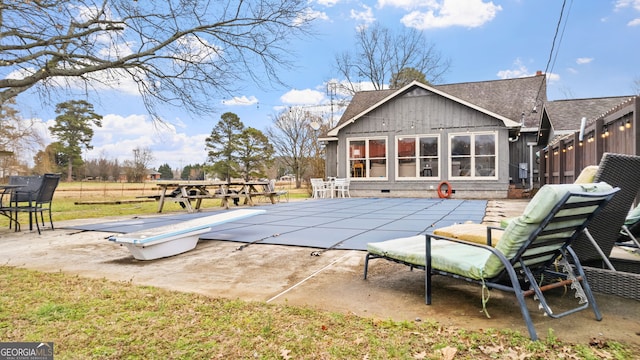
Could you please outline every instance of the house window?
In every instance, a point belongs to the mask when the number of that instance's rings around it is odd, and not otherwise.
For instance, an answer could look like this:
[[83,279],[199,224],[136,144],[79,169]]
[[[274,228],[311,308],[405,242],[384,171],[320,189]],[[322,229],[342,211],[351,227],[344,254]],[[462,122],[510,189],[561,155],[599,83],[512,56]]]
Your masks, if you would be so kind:
[[418,136],[406,137],[404,136],[397,138],[397,174],[398,178],[407,178],[430,177],[437,178],[439,175],[439,140],[438,136]]
[[473,133],[471,134],[454,134],[450,135],[450,173],[452,178],[461,177],[486,178],[496,178],[497,174],[496,168],[497,164],[496,143],[496,133]]
[[349,172],[351,178],[387,178],[387,151],[386,138],[348,140]]

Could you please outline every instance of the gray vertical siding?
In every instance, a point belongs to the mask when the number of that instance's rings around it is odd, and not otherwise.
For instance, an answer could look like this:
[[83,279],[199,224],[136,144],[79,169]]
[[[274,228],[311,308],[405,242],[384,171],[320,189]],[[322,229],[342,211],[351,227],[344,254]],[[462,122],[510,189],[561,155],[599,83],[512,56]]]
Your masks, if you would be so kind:
[[[388,166],[387,171],[388,179],[383,181],[375,179],[352,179],[351,184],[352,194],[373,195],[382,193],[397,196],[433,195],[440,181],[449,181],[457,194],[462,195],[466,193],[467,197],[483,196],[506,197],[510,178],[509,133],[502,121],[486,114],[449,99],[422,89],[418,89],[390,101],[376,108],[361,118],[341,129],[338,135],[337,147],[333,141],[327,148],[327,174],[333,174],[332,169],[337,161],[336,177],[348,177],[347,139],[362,138],[384,137],[387,141]],[[448,175],[448,136],[452,133],[478,132],[489,131],[497,132],[498,179],[449,180]],[[440,180],[396,180],[395,173],[396,137],[400,135],[439,135],[440,143]]]

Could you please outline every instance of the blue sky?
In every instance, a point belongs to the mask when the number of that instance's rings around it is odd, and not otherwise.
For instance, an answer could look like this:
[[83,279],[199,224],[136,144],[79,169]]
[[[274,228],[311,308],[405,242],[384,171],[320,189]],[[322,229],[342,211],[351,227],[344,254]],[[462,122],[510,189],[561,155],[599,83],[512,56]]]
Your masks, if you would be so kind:
[[[159,109],[166,125],[155,124],[147,114],[140,98],[125,85],[120,89],[100,91],[100,96],[87,99],[104,118],[102,128],[96,128],[93,143],[94,149],[85,153],[86,160],[101,157],[122,161],[132,159],[132,150],[137,146],[150,148],[155,158],[154,167],[167,163],[173,168],[206,161],[204,141],[224,112],[235,112],[246,125],[265,131],[278,111],[289,106],[306,106],[315,109],[330,102],[326,92],[326,83],[331,80],[340,81],[334,65],[336,55],[353,47],[356,27],[376,21],[389,28],[414,27],[420,30],[444,57],[451,59],[451,66],[442,83],[473,82],[534,75],[537,70],[546,70],[563,0],[389,0],[369,1],[347,0],[311,0],[311,6],[318,17],[312,30],[315,36],[301,40],[291,40],[290,49],[295,68],[279,73],[286,86],[267,91],[250,83],[243,84],[243,91],[232,98],[220,99],[216,112],[205,116],[196,116],[175,108]],[[640,80],[640,49],[637,45],[640,39],[640,0],[609,0],[575,1],[567,0],[564,15],[548,71],[548,96],[549,100],[627,95],[636,93]],[[23,94],[18,99],[22,116],[40,119],[43,136],[47,136],[45,129],[53,123],[55,105],[35,104],[33,94]]]

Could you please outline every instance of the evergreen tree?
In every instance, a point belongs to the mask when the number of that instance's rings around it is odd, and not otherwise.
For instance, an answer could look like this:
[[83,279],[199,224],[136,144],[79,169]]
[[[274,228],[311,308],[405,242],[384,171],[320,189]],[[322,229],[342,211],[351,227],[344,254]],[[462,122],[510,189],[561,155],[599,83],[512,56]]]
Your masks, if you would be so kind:
[[55,125],[49,127],[51,134],[58,139],[59,149],[61,153],[65,155],[65,159],[68,171],[67,176],[68,181],[72,181],[72,172],[74,163],[81,165],[82,161],[81,155],[83,146],[86,149],[92,149],[91,143],[94,133],[92,125],[99,127],[102,125],[102,116],[94,112],[93,105],[83,100],[73,100],[57,104],[55,112],[59,114],[55,120]]
[[237,177],[240,175],[239,168],[239,152],[242,134],[244,130],[244,125],[236,114],[228,112],[221,115],[221,119],[213,129],[210,136],[205,139],[205,146],[208,151],[208,161],[212,164],[211,170],[227,181],[230,181],[232,177]]
[[265,177],[265,169],[272,161],[272,157],[274,152],[273,147],[269,142],[268,138],[260,131],[254,128],[250,127],[243,131],[240,137],[239,157],[239,161],[243,178],[247,181],[253,178]]
[[165,163],[165,164],[159,166],[158,171],[160,174],[160,178],[164,180],[168,180],[173,179],[173,174],[172,170],[169,165]]

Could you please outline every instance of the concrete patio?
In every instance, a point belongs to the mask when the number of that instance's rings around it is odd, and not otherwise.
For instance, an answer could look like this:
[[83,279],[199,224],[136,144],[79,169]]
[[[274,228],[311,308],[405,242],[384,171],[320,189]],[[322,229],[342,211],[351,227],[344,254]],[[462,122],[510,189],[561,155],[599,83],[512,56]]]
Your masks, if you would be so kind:
[[[77,229],[113,221],[136,222],[131,217],[114,219],[89,219],[55,223],[56,231],[44,230],[40,236],[35,232],[23,231],[16,233],[6,228],[0,229],[1,252],[0,263],[6,266],[21,267],[49,272],[63,272],[93,278],[105,278],[115,281],[129,281],[135,284],[148,285],[179,291],[200,293],[208,296],[283,304],[309,306],[322,310],[353,313],[360,316],[409,321],[438,321],[441,325],[476,330],[491,328],[509,328],[518,330],[526,336],[527,332],[516,302],[512,295],[493,290],[487,308],[492,318],[486,318],[482,311],[480,287],[439,277],[434,278],[433,306],[424,305],[424,272],[409,271],[408,267],[380,260],[371,263],[368,281],[362,279],[365,252],[353,249],[361,240],[349,242],[354,246],[342,247],[333,245],[349,243],[339,239],[324,247],[275,244],[262,241],[237,241],[201,240],[195,250],[177,256],[151,261],[135,261],[127,249],[106,240],[112,231],[89,231]],[[551,319],[536,310],[537,306],[532,299],[529,306],[538,334],[544,339],[550,329],[562,340],[585,344],[593,339],[614,340],[640,346],[640,302],[603,294],[596,294],[604,319],[598,323],[590,311],[585,311],[560,319]],[[299,209],[323,206],[327,200],[304,200],[304,201],[261,206],[273,215],[281,211],[299,218],[293,225],[312,230],[304,233],[321,234],[325,231],[302,221],[310,216]],[[520,214],[527,201],[498,200],[488,202],[481,221],[493,224],[503,218]],[[381,213],[385,208],[410,209],[411,199],[386,199],[390,203],[379,202]],[[419,232],[432,225],[426,219],[416,219],[423,229],[413,229]],[[269,240],[284,241],[287,237],[271,236]],[[327,228],[325,234],[335,234],[336,230]],[[335,217],[340,212],[334,208],[330,213]],[[240,228],[246,230],[251,225],[243,224]],[[156,220],[164,215],[150,216]],[[574,297],[568,293],[566,301]],[[347,239],[358,239],[357,234]],[[359,227],[365,227],[361,218]],[[323,238],[314,234],[313,239]],[[388,221],[385,226],[394,226]]]

